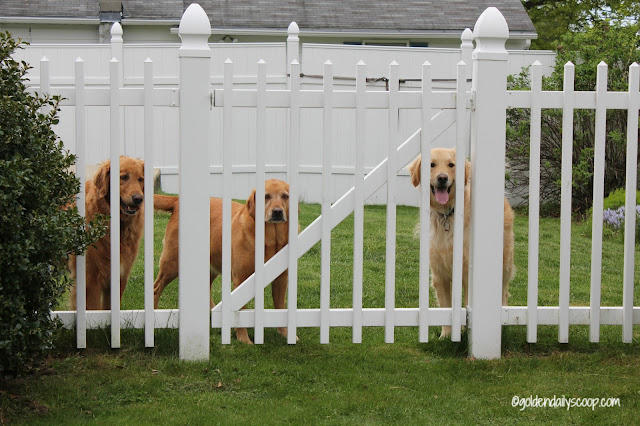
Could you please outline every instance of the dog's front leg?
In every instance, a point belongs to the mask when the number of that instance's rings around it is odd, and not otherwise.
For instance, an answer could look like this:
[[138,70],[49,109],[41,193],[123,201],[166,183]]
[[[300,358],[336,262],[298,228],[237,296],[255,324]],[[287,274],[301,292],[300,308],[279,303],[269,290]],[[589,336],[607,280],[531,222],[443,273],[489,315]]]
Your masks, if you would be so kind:
[[[241,341],[247,344],[253,344],[253,343],[249,336],[246,328],[235,328],[236,336],[237,340]],[[241,275],[237,275],[232,272],[232,280],[234,284],[234,289],[248,278],[248,275],[245,274]],[[249,268],[253,265],[249,265],[248,267],[243,269],[239,268],[238,269],[246,271],[251,271],[251,274],[253,274],[252,268]],[[246,304],[243,308],[246,308]]]
[[[272,284],[272,293],[274,305],[276,309],[286,309],[286,294],[288,282],[288,271],[284,271],[280,276],[276,278]],[[279,327],[278,331],[285,339],[288,335],[288,327]],[[300,341],[297,335],[296,337],[296,341]]]
[[[433,286],[436,291],[436,295],[438,300],[439,307],[443,308],[447,308],[452,306],[451,295],[451,281],[449,278],[448,280],[436,274],[433,274]],[[451,326],[443,326],[441,332],[440,339],[444,339],[448,337],[451,333]]]

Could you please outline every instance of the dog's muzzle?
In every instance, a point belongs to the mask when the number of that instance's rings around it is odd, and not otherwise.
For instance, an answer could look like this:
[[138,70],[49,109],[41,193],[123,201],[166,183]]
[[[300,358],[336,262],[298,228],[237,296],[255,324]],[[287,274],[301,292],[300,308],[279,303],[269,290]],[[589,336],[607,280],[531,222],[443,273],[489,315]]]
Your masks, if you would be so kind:
[[442,205],[446,204],[449,200],[449,195],[451,188],[452,184],[448,186],[449,180],[447,174],[441,174],[437,176],[437,182],[435,186],[434,185],[430,185],[432,193],[436,199],[437,202]]
[[279,223],[286,222],[286,217],[284,213],[284,209],[276,208],[271,211],[270,219],[266,222],[273,223]]
[[120,201],[121,211],[128,215],[135,215],[139,211],[143,201],[144,197],[140,194],[136,194],[132,196],[132,200],[133,204],[129,204],[124,202],[121,197]]

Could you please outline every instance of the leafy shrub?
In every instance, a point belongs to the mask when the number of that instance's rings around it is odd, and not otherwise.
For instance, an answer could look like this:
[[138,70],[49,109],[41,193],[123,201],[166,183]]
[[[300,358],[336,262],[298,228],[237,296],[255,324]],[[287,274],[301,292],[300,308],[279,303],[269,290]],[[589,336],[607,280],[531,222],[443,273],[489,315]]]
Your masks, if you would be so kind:
[[75,207],[63,208],[71,203],[79,188],[79,181],[68,170],[76,158],[67,152],[51,128],[57,121],[59,98],[29,93],[24,84],[28,64],[13,60],[11,55],[20,45],[7,33],[0,33],[0,290],[0,375],[21,373],[29,369],[42,358],[52,346],[56,322],[50,318],[50,312],[59,297],[68,287],[65,261],[69,254],[82,252],[104,232],[104,226],[94,223],[88,228]]
[[[595,91],[597,65],[601,60],[609,64],[607,85],[609,91],[627,91],[629,66],[634,62],[640,62],[640,39],[636,35],[640,25],[614,26],[600,23],[581,33],[569,33],[562,38],[553,74],[543,80],[543,90],[562,91],[564,79],[564,65],[570,60],[575,66],[575,91]],[[572,206],[577,213],[585,213],[592,204],[594,160],[595,110],[575,109],[574,114],[574,130],[572,160]],[[557,109],[545,109],[542,113],[541,144],[541,204],[559,205],[560,195],[562,144],[562,111]],[[511,168],[507,185],[511,192],[526,199],[528,190],[530,113],[528,109],[508,109],[507,114],[507,161]],[[627,110],[608,110],[607,117],[605,152],[605,195],[616,189],[625,185]],[[529,74],[525,71],[519,75],[509,78],[509,87],[514,90],[524,90],[530,87]]]
[[[625,206],[626,200],[626,193],[624,188],[618,188],[609,194],[604,200],[603,209],[616,209],[620,207]],[[637,191],[636,196],[636,203],[640,203],[640,191]]]

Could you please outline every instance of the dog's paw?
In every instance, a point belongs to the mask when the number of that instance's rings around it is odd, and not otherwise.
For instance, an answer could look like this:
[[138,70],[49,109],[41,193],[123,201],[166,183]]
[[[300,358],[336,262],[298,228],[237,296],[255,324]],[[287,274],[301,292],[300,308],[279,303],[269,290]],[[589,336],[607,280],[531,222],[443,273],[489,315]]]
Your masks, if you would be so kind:
[[236,329],[236,336],[237,340],[250,345],[254,345],[248,334],[246,329]]
[[[278,328],[278,333],[282,335],[285,338],[289,337],[288,336],[288,329],[285,327],[281,327],[283,328]],[[296,342],[299,342],[300,340],[298,336],[296,334]]]
[[442,329],[441,333],[439,337],[440,340],[444,340],[449,338],[451,334],[451,327],[449,326],[443,326]]

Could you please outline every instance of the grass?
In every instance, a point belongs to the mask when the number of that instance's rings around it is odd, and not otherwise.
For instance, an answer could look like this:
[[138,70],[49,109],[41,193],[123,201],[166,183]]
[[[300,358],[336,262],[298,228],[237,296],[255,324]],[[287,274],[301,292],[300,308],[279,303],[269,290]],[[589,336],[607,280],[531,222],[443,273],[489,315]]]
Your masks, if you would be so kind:
[[[430,329],[430,343],[417,343],[417,328],[396,328],[396,344],[384,344],[383,328],[363,329],[363,344],[351,345],[351,329],[331,328],[331,344],[320,345],[318,329],[298,329],[300,343],[291,347],[272,329],[265,329],[265,345],[250,347],[235,341],[230,345],[221,345],[219,329],[211,332],[211,361],[189,364],[178,360],[178,330],[156,330],[156,348],[144,348],[142,331],[122,330],[122,350],[109,349],[109,330],[95,330],[88,332],[88,350],[75,350],[73,330],[60,333],[58,348],[47,363],[32,376],[5,381],[0,388],[0,422],[39,424],[75,424],[93,420],[103,423],[164,424],[315,423],[338,424],[512,423],[521,422],[598,423],[636,424],[640,401],[640,332],[636,325],[633,344],[622,344],[620,326],[602,326],[601,344],[588,343],[588,326],[571,326],[569,344],[557,344],[557,326],[540,326],[538,344],[527,344],[524,326],[503,327],[503,358],[490,361],[469,360],[466,356],[466,342],[438,341],[438,328]],[[412,235],[419,211],[409,207],[398,207],[396,306],[415,307],[418,299],[417,274],[418,242]],[[384,306],[384,207],[370,206],[365,209],[364,307]],[[333,231],[331,291],[331,307],[351,307],[352,223],[349,218]],[[559,219],[547,218],[541,220],[539,305],[557,305],[559,265]],[[590,282],[590,233],[586,223],[574,222],[572,232],[571,304],[588,306]],[[604,240],[602,305],[619,306],[622,301],[622,245],[620,235],[614,234]],[[511,407],[512,397],[611,397],[620,398],[620,407],[556,409]],[[298,299],[301,308],[319,307],[320,245],[316,246],[300,260]],[[516,217],[516,263],[519,270],[511,286],[511,305],[526,305],[527,284],[527,217]],[[143,256],[139,256],[122,303],[123,309],[142,308]],[[158,213],[155,236],[156,267],[168,214]],[[162,308],[178,307],[176,281],[166,288],[160,302]],[[301,205],[300,220],[304,228],[320,214],[319,205]],[[219,278],[214,284],[214,300],[220,299]],[[635,292],[635,306],[640,305],[640,291]],[[640,268],[636,268],[635,283],[640,282]],[[640,255],[636,252],[636,265],[640,264]]]

